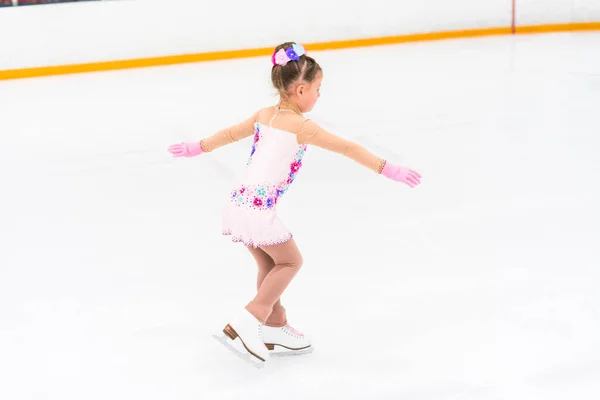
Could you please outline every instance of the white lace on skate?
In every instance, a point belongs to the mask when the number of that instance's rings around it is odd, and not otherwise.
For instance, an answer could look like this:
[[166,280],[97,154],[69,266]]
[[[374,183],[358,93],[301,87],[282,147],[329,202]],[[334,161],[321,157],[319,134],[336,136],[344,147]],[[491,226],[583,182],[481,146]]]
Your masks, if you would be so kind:
[[298,331],[288,324],[282,328],[286,333],[287,334],[296,338],[304,338],[304,334]]

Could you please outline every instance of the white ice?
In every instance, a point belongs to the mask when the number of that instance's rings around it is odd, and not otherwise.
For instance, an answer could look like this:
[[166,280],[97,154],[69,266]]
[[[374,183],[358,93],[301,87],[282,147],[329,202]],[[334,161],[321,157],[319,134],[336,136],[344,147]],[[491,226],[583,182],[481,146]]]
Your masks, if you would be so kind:
[[337,154],[310,147],[298,178],[280,204],[280,218],[288,225],[304,255],[304,267],[282,299],[292,325],[314,336],[315,353],[304,357],[273,359],[264,371],[250,368],[211,338],[255,293],[255,264],[245,248],[220,234],[220,207],[232,181],[244,166],[250,151],[249,139],[199,158],[174,160],[165,150],[170,143],[201,138],[277,101],[269,81],[270,61],[265,58],[0,82],[0,400],[262,399],[543,400],[600,399],[600,33],[576,33],[432,42],[314,53],[326,72],[320,100],[311,117],[337,134],[358,142],[382,157],[417,170],[423,175],[422,185],[414,190],[386,179]]

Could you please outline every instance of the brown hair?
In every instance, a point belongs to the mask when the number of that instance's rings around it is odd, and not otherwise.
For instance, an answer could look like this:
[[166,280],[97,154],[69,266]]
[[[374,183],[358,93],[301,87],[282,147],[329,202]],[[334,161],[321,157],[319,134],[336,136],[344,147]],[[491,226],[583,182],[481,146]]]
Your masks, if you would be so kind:
[[[318,73],[318,72],[322,72],[320,65],[311,57],[304,54],[296,61],[289,61],[285,66],[279,65],[273,65],[271,73],[271,80],[274,87],[278,90],[281,95],[287,94],[292,84],[297,81],[304,81],[310,83],[314,80]],[[280,49],[284,49],[284,51],[291,47],[296,42],[285,42],[275,48],[274,53],[278,52]]]

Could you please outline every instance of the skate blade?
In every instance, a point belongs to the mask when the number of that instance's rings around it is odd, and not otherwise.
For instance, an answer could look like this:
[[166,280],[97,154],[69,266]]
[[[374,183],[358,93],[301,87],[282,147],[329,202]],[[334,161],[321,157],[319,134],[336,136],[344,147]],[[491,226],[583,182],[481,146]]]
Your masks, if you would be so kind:
[[274,350],[269,352],[269,356],[280,357],[297,356],[304,355],[312,353],[315,350],[312,346],[308,348],[299,350],[292,350],[288,349],[277,346],[275,348],[279,348],[279,350]]
[[[258,369],[264,368],[265,363],[252,355],[246,351],[244,347],[241,343],[237,343],[239,347],[235,345],[237,344],[224,334],[213,334],[212,336],[219,342],[227,348],[234,354],[246,362]],[[238,337],[235,341],[241,341]]]

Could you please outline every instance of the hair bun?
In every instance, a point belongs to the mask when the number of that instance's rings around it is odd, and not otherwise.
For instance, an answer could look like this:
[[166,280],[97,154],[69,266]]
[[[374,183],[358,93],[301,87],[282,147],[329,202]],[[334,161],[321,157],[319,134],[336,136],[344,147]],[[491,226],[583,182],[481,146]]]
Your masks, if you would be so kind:
[[286,48],[281,48],[273,53],[271,58],[273,66],[278,65],[285,66],[288,62],[293,61],[298,61],[302,56],[306,54],[306,51],[302,45],[297,43],[293,43]]

